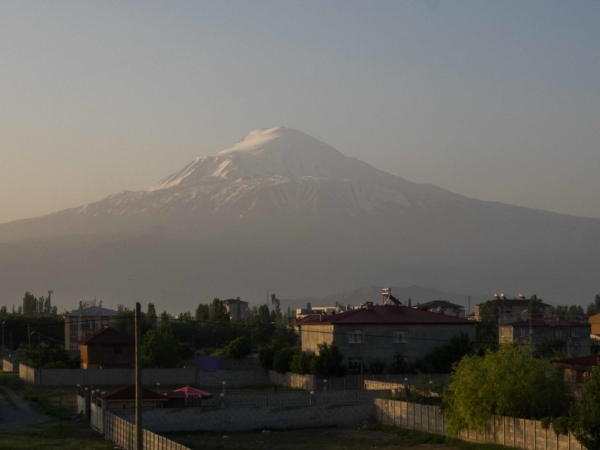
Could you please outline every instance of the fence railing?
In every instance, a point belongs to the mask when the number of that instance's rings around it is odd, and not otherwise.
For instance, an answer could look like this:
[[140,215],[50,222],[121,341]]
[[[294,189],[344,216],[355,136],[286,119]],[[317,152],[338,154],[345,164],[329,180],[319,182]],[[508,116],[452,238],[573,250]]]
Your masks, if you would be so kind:
[[[118,446],[122,447],[128,450],[135,450],[135,425],[122,419],[105,410],[103,416],[104,425],[103,432],[105,437],[113,442]],[[189,448],[147,430],[143,430],[143,446],[144,450],[190,450]]]
[[[269,379],[272,384],[294,388],[307,390],[322,391],[326,389],[329,391],[338,390],[358,390],[365,389],[365,381],[376,381],[384,383],[393,383],[411,386],[417,384],[419,380],[419,376],[414,374],[354,374],[341,377],[329,377],[310,375],[302,375],[290,373],[280,374],[274,371],[269,371]],[[444,374],[425,374],[424,376],[430,381],[440,381],[448,376]]]
[[[461,432],[457,437],[465,441],[496,444],[528,450],[585,450],[572,434],[566,435],[558,435],[550,428],[545,430],[539,421],[500,416],[493,416],[483,431],[470,430]],[[416,404],[400,401],[377,398],[375,402],[375,410],[376,420],[383,423],[443,435],[447,435],[448,420],[440,411],[438,406]]]

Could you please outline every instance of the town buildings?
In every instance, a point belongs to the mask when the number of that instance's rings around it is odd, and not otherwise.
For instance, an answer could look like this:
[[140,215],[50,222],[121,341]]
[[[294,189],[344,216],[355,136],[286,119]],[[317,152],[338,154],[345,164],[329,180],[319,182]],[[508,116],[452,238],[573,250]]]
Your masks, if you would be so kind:
[[110,320],[118,314],[119,312],[102,307],[102,302],[96,307],[95,301],[83,306],[89,306],[71,312],[64,315],[65,337],[65,350],[79,350],[79,341],[104,327],[110,325]]
[[368,302],[364,307],[341,313],[305,317],[294,324],[299,332],[302,351],[318,352],[318,344],[323,343],[335,344],[345,358],[345,363],[351,370],[360,368],[361,364],[367,365],[375,359],[379,359],[389,366],[399,355],[408,363],[412,363],[428,354],[438,347],[448,344],[453,337],[466,334],[471,341],[475,341],[475,322],[441,313],[434,313],[399,305],[374,305]]
[[539,353],[544,351],[544,346],[555,348],[559,347],[563,353],[575,356],[589,354],[590,350],[590,323],[571,322],[560,319],[532,319],[530,320],[521,320],[509,323],[502,323],[498,325],[499,333],[499,343],[531,343],[535,351]]

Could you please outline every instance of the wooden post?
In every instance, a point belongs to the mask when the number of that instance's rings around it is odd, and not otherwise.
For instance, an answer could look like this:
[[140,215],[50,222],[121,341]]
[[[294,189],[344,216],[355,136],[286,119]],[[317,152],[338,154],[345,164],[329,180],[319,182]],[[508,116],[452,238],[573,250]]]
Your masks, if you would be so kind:
[[135,393],[136,391],[135,399],[135,450],[143,450],[143,437],[142,414],[142,378],[141,355],[141,306],[139,302],[136,302],[135,311]]

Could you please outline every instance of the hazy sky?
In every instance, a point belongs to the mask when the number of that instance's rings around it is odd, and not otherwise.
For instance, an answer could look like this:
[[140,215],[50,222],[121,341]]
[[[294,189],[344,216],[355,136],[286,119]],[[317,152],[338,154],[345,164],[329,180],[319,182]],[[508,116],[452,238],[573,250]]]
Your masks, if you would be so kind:
[[212,154],[231,145],[252,129],[282,125],[299,129],[373,165],[416,182],[428,182],[468,196],[566,213],[600,218],[600,1],[488,1],[210,1],[149,2],[35,1],[0,3],[0,222],[39,215],[101,199],[120,190],[141,190],[200,155]]

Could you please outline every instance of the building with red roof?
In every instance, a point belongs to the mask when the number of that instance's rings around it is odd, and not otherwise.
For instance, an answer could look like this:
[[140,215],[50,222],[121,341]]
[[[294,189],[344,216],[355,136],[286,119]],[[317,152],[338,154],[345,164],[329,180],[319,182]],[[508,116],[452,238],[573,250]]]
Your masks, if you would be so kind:
[[375,305],[368,303],[364,307],[341,313],[312,316],[296,321],[295,326],[299,331],[302,351],[318,353],[318,344],[322,343],[335,344],[345,357],[344,363],[351,369],[359,370],[361,365],[367,365],[376,359],[382,360],[388,367],[398,356],[402,356],[406,362],[412,363],[428,354],[438,347],[448,344],[453,337],[465,334],[475,342],[475,322],[437,312],[431,312],[400,305]]

